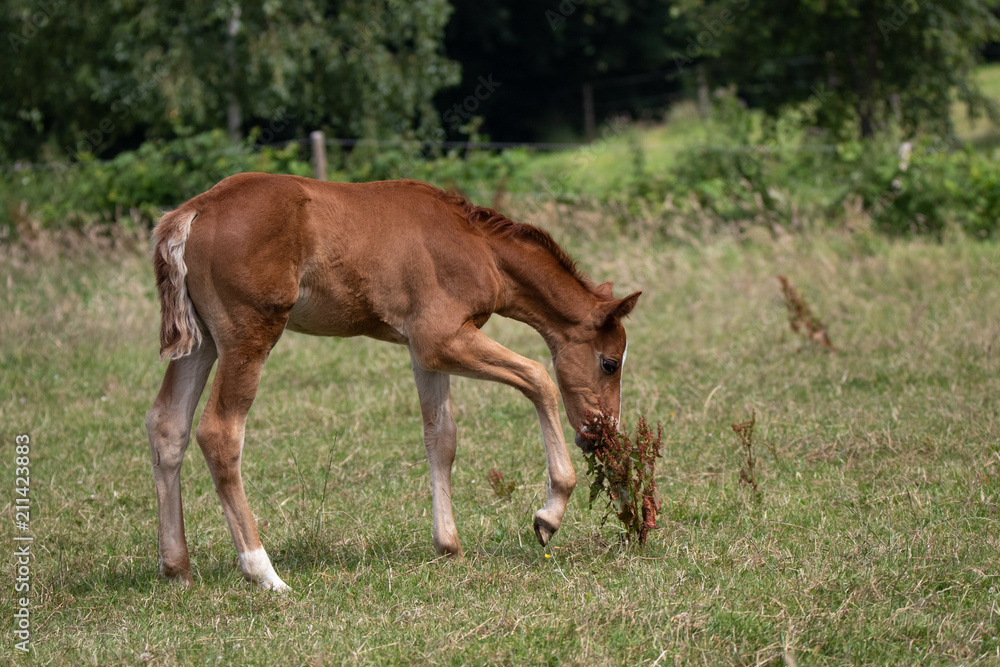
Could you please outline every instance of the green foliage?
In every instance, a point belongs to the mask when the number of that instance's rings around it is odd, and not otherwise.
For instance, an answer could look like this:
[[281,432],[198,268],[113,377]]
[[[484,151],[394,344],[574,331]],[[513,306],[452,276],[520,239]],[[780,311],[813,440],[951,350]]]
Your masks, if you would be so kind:
[[359,146],[349,153],[339,155],[333,162],[331,177],[336,180],[353,181],[363,181],[405,178],[413,178],[434,183],[442,187],[453,187],[461,190],[474,189],[488,190],[515,176],[528,161],[530,154],[526,149],[511,149],[500,151],[482,150],[469,147],[464,149],[454,148],[442,153],[435,151],[432,143],[429,147],[417,142],[399,147]]
[[362,2],[358,0],[181,1],[10,0],[0,5],[0,32],[5,38],[0,74],[0,160],[52,161],[86,155],[110,157],[150,139],[168,140],[224,127],[236,139],[258,125],[275,141],[304,137],[310,130],[325,129],[331,136],[418,141],[464,136],[477,124],[494,139],[513,140],[578,137],[583,129],[582,85],[591,86],[597,123],[622,112],[638,118],[654,117],[683,91],[733,84],[750,104],[774,116],[791,107],[802,112],[802,123],[831,130],[841,142],[859,133],[867,136],[894,123],[948,134],[950,102],[960,98],[976,116],[992,109],[971,76],[980,46],[999,37],[994,0],[961,0],[949,3],[914,0],[833,0],[826,2],[719,0],[567,0],[540,4],[529,0],[434,0]]
[[[943,135],[951,131],[950,102],[957,98],[969,103],[974,116],[992,110],[971,76],[983,45],[1000,40],[1000,26],[995,16],[996,0],[957,0],[949,3],[924,0],[844,0],[814,1],[686,0],[625,2],[620,0],[569,0],[538,3],[530,0],[455,0],[455,14],[446,31],[447,50],[464,66],[462,84],[441,94],[441,110],[465,118],[473,105],[489,135],[509,141],[582,134],[582,84],[591,82],[597,121],[622,112],[638,117],[658,113],[663,103],[682,92],[736,84],[742,97],[774,117],[789,108],[805,107],[804,124],[833,130],[839,139],[873,135],[897,115],[907,128],[923,127]],[[504,85],[483,99],[471,99],[481,75],[490,74]],[[533,92],[547,91],[542,101]]]
[[[169,141],[151,140],[133,151],[126,151],[107,161],[100,161],[86,153],[78,163],[53,167],[27,167],[0,173],[0,237],[14,235],[20,225],[36,224],[44,228],[118,223],[150,226],[163,212],[208,189],[229,175],[250,171],[313,176],[313,169],[300,144],[294,141],[283,147],[254,147],[260,131],[256,128],[247,139],[235,145],[221,129]],[[455,149],[437,157],[420,155],[421,143],[407,147],[374,149],[362,146],[349,153],[332,152],[328,170],[332,179],[351,182],[412,177],[465,192],[494,192],[513,179],[529,158],[528,151],[515,149],[499,152]]]
[[441,129],[432,101],[437,91],[458,81],[458,67],[441,54],[443,30],[451,9],[446,0],[363,2],[355,0],[275,0],[266,2],[188,1],[43,2],[12,0],[0,6],[0,31],[17,37],[0,72],[5,95],[0,100],[0,159],[56,159],[88,154],[110,156],[150,138],[169,139],[224,127],[235,137],[258,125],[274,139],[301,137],[318,128],[337,137],[438,138]]
[[842,139],[858,135],[869,137],[898,117],[907,131],[923,126],[941,135],[951,133],[950,104],[956,97],[968,103],[971,114],[990,112],[996,117],[996,108],[980,92],[972,75],[981,47],[1000,38],[1000,24],[994,14],[996,0],[956,0],[948,3],[923,0],[856,0],[750,2],[741,0],[734,2],[686,2],[687,11],[700,19],[705,46],[701,51],[703,69],[710,84],[735,84],[750,103],[775,117],[784,110],[802,105],[807,109],[805,123],[829,129]]
[[429,181],[446,188],[454,188],[466,192],[492,192],[503,188],[505,184],[514,182],[523,187],[526,183],[518,180],[523,166],[530,161],[530,153],[525,149],[508,149],[497,152],[478,150],[464,151],[452,150],[440,158],[417,165],[407,172],[414,177]]
[[712,147],[689,149],[680,160],[675,179],[664,184],[677,199],[677,207],[687,218],[700,217],[703,223],[746,227],[754,224],[779,225],[794,229],[803,216],[835,223],[845,222],[854,201],[858,200],[876,230],[893,235],[929,234],[938,237],[951,226],[980,238],[996,235],[1000,227],[1000,151],[979,152],[969,149],[955,151],[929,143],[917,144],[907,162],[898,157],[902,144],[872,141],[857,151],[851,143],[838,145],[835,152],[823,151]]
[[55,169],[26,169],[7,172],[0,187],[0,227],[7,227],[10,233],[17,225],[31,220],[43,227],[75,226],[98,222],[111,223],[128,221],[149,226],[161,213],[206,190],[226,176],[247,171],[258,171],[307,175],[311,173],[310,165],[298,157],[298,145],[293,143],[282,149],[264,148],[258,151],[252,150],[254,136],[235,146],[223,132],[218,130],[170,141],[148,141],[135,151],[122,152],[110,161],[99,161],[88,155],[76,164]]
[[[873,138],[837,140],[832,132],[801,130],[801,114],[790,110],[774,120],[747,108],[731,89],[716,93],[707,118],[679,126],[621,128],[583,150],[537,155],[525,149],[481,150],[471,144],[442,152],[435,141],[362,142],[348,151],[329,151],[329,178],[342,181],[414,178],[461,191],[481,203],[494,203],[500,193],[528,199],[536,208],[546,202],[577,203],[584,201],[622,211],[625,226],[639,214],[667,234],[699,234],[721,227],[744,231],[752,227],[796,229],[819,225],[865,226],[890,235],[928,234],[939,238],[950,227],[981,238],[996,234],[1000,219],[1000,146],[958,149],[927,135],[909,141],[899,128]],[[221,131],[189,135],[173,141],[153,141],[104,163],[85,153],[78,164],[61,168],[25,167],[0,172],[0,227],[8,236],[19,226],[33,222],[45,227],[124,220],[149,225],[162,210],[168,210],[234,172],[259,171],[312,175],[305,149],[293,142],[285,148],[254,147],[268,130],[264,126],[235,147]],[[650,154],[651,141],[667,153]]]
[[931,234],[938,237],[952,225],[978,238],[994,236],[1000,229],[1000,153],[996,150],[984,153],[969,149],[952,151],[930,143],[921,143],[914,148],[911,156],[905,159],[885,154],[862,160],[855,184],[878,229],[894,235]]
[[678,151],[675,168],[664,174],[636,174],[646,182],[630,188],[649,204],[668,203],[666,214],[695,229],[717,226],[745,229],[751,226],[800,228],[807,219],[824,224],[851,224],[859,206],[874,230],[892,235],[928,234],[937,237],[951,227],[982,239],[1000,231],[1000,148],[954,150],[946,143],[929,137],[906,142],[899,131],[864,140],[837,140],[831,132],[803,132],[795,128],[799,119],[791,112],[769,122],[743,106],[732,93],[722,93],[715,99],[708,124],[711,143],[695,144]]

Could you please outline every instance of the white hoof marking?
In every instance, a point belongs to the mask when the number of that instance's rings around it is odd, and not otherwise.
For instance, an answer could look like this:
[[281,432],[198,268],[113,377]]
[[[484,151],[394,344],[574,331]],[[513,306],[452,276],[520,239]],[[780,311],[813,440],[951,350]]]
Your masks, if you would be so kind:
[[239,554],[239,563],[244,576],[266,590],[274,590],[278,592],[291,591],[290,587],[281,580],[276,573],[264,548],[262,547],[252,551]]

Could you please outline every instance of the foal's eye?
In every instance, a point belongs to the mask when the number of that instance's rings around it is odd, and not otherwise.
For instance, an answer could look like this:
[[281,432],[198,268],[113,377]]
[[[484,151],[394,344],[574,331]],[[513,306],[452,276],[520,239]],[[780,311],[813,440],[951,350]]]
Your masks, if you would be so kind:
[[619,362],[615,361],[615,360],[602,357],[601,360],[601,365],[604,372],[610,375],[615,373],[619,366]]

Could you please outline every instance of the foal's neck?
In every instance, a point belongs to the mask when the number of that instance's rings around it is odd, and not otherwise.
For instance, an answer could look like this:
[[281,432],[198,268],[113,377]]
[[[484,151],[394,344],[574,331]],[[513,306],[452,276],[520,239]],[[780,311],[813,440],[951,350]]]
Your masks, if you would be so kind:
[[546,249],[527,244],[519,245],[518,249],[497,250],[498,264],[505,281],[505,302],[498,314],[526,323],[540,333],[552,350],[558,348],[569,330],[581,324],[593,313],[596,297],[580,280],[577,276],[570,272]]

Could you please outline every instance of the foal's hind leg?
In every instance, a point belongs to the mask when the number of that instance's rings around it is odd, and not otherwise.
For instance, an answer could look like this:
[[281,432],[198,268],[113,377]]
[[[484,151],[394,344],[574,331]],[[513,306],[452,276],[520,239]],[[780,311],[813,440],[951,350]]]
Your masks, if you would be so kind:
[[146,424],[151,450],[153,471],[158,504],[158,528],[161,575],[190,586],[192,582],[189,555],[185,539],[180,486],[180,468],[189,442],[193,416],[199,399],[217,355],[215,345],[211,338],[206,337],[200,346],[189,355],[169,362],[159,394],[147,415]]
[[264,327],[258,328],[245,321],[246,329],[260,333],[266,340],[258,340],[220,349],[219,365],[205,410],[200,420],[196,435],[213,478],[239,558],[240,567],[245,578],[258,584],[264,589],[289,590],[288,586],[278,577],[260,540],[255,521],[246,498],[240,471],[246,419],[257,390],[263,365],[282,328],[271,323],[270,333]]
[[439,555],[461,555],[461,547],[453,517],[451,498],[451,473],[456,451],[456,425],[451,412],[450,389],[450,375],[424,370],[413,357],[411,351],[411,360],[419,396],[423,425],[424,440],[431,474],[433,519],[433,543]]

